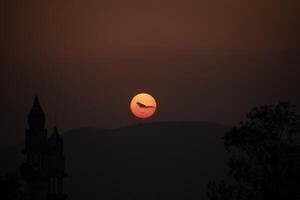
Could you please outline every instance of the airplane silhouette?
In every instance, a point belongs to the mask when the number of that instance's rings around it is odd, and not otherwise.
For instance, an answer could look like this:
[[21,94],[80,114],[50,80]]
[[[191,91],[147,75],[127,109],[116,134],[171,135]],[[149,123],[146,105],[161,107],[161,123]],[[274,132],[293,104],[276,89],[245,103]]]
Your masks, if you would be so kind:
[[142,103],[138,102],[137,101],[137,105],[141,108],[154,108],[154,106],[148,106]]

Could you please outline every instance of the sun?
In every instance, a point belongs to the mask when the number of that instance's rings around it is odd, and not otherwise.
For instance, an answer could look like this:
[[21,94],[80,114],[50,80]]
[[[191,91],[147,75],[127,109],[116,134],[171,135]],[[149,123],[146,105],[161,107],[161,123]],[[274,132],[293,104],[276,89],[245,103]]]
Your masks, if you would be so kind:
[[149,118],[155,114],[157,108],[157,104],[155,98],[149,94],[147,93],[140,93],[133,97],[133,98],[130,103],[130,108],[133,115],[139,118],[145,119]]

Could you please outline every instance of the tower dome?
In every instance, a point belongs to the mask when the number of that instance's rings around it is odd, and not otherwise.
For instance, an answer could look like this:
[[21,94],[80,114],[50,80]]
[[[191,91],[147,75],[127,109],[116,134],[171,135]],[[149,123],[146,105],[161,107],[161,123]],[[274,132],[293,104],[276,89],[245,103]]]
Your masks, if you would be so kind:
[[63,141],[59,133],[58,134],[58,130],[56,126],[55,126],[53,130],[53,132],[51,136],[49,138],[50,145],[53,147],[55,146],[58,147],[62,147],[63,143]]
[[41,106],[40,105],[38,97],[39,96],[35,96],[33,105],[30,112],[29,111],[28,120],[28,124],[30,129],[44,129],[45,125],[45,114]]

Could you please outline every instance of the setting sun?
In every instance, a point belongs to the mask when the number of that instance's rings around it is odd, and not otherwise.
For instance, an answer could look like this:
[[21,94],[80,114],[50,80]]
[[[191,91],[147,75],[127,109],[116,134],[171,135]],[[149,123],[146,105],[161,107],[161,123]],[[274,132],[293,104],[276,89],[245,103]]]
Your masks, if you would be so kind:
[[141,93],[137,95],[131,100],[130,107],[130,108],[132,112],[136,117],[144,119],[151,117],[156,111],[157,105],[156,100],[149,94],[145,93]]

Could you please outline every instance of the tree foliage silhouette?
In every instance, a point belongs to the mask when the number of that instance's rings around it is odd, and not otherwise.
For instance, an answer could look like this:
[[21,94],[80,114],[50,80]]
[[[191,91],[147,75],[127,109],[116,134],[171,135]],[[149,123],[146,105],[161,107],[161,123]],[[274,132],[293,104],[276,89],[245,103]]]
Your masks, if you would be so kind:
[[299,158],[300,154],[299,149],[295,141],[299,133],[299,119],[297,114],[296,107],[286,102],[281,102],[275,105],[267,105],[254,109],[247,114],[246,120],[225,134],[224,139],[226,151],[230,153],[230,157],[228,163],[229,171],[227,179],[219,182],[211,182],[207,184],[208,190],[207,195],[210,200],[252,200],[270,199],[274,200],[279,199],[287,199],[292,200],[298,198],[300,185],[299,172],[300,165]]
[[15,174],[7,174],[6,177],[0,177],[0,199],[3,200],[27,200],[26,194],[22,190],[20,181],[20,177],[19,177]]

